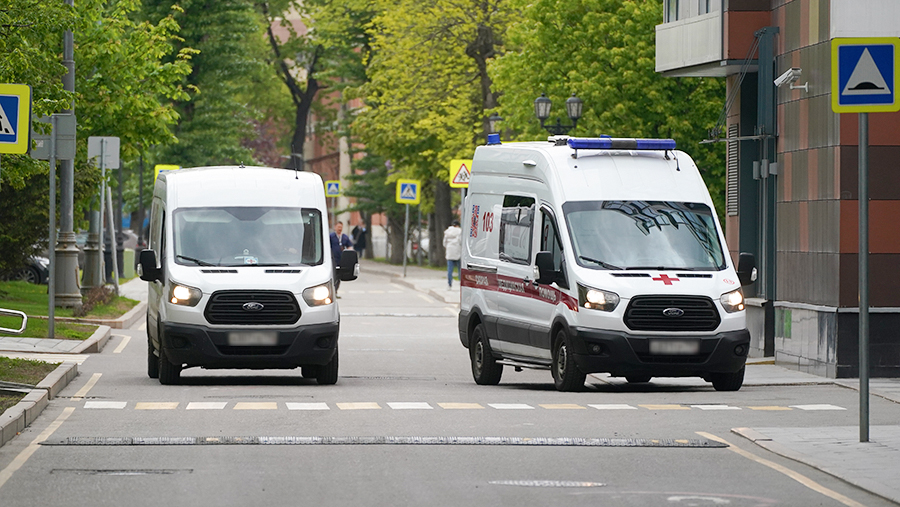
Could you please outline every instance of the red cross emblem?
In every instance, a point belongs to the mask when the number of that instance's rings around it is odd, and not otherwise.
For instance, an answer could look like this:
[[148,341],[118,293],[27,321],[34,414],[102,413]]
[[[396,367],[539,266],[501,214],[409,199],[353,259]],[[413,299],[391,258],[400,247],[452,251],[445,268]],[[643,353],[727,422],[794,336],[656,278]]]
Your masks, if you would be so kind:
[[666,285],[672,285],[672,282],[676,281],[680,281],[679,280],[678,278],[670,278],[665,274],[661,274],[659,278],[652,278],[653,281],[661,281]]

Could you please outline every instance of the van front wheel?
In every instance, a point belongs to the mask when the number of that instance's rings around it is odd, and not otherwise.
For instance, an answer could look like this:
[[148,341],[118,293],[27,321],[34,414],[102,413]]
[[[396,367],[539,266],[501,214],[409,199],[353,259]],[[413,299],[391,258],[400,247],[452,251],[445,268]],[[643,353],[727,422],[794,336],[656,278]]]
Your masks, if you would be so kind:
[[319,385],[333,385],[337,383],[338,379],[339,360],[338,349],[336,348],[333,356],[330,362],[319,367],[316,373],[316,380]]
[[578,391],[583,388],[586,378],[586,374],[581,372],[574,360],[574,356],[567,333],[561,329],[557,334],[554,342],[553,357],[553,363],[551,369],[556,389],[560,391]]
[[715,390],[718,391],[737,391],[742,387],[745,371],[745,367],[742,367],[739,371],[732,373],[718,373],[710,374],[709,378],[712,383]]
[[159,352],[159,368],[158,366],[159,374],[158,378],[161,384],[166,385],[176,385],[180,383],[180,376],[182,369],[182,364],[177,364],[170,362],[165,353],[165,349],[161,345]]
[[476,384],[481,385],[495,385],[499,384],[503,370],[503,364],[498,364],[491,351],[487,336],[486,335],[483,324],[478,324],[473,330],[471,343],[469,348],[472,373]]

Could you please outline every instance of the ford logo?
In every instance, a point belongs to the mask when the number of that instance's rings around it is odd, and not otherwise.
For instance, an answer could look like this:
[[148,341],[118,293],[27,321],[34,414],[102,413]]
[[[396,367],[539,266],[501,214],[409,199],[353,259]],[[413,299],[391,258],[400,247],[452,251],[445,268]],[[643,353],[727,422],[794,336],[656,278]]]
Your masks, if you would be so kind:
[[668,308],[662,311],[663,315],[669,317],[679,317],[683,316],[685,312],[682,309],[678,308]]
[[264,304],[257,302],[248,302],[242,305],[243,310],[251,312],[255,312],[260,311],[264,309]]

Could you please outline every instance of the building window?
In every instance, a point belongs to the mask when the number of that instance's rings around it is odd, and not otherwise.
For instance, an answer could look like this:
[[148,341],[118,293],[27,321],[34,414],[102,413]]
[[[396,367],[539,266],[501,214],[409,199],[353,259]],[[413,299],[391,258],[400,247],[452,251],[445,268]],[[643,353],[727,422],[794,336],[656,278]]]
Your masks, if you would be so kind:
[[711,12],[711,7],[712,0],[699,0],[699,14],[702,15]]
[[665,22],[672,22],[678,20],[679,6],[680,0],[665,0]]

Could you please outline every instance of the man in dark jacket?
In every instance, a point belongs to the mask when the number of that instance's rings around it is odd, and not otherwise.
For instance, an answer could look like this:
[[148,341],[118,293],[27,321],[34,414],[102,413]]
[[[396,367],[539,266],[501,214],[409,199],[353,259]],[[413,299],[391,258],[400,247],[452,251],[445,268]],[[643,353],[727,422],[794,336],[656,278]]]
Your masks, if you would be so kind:
[[354,246],[354,250],[358,252],[359,259],[363,257],[365,248],[367,247],[367,230],[365,222],[361,222],[353,228],[351,235]]

